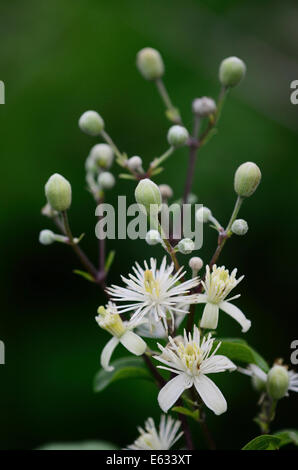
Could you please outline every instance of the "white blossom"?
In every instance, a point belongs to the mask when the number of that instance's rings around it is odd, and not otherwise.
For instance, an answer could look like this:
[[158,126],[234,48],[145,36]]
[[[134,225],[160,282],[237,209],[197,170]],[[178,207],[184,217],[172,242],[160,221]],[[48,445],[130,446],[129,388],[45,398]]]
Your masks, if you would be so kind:
[[205,293],[198,295],[197,303],[206,303],[200,325],[202,328],[215,329],[217,328],[218,322],[219,310],[222,310],[236,320],[242,326],[242,332],[247,332],[251,325],[251,321],[247,319],[241,310],[230,302],[241,295],[237,295],[226,300],[226,298],[231,291],[240,283],[244,276],[236,279],[237,268],[230,273],[224,266],[220,267],[213,265],[212,272],[207,264],[205,281],[202,281]]
[[148,418],[145,423],[144,429],[140,427],[138,429],[140,435],[134,442],[132,445],[127,446],[127,449],[134,450],[167,450],[171,448],[175,443],[183,435],[183,431],[177,434],[181,424],[180,421],[174,419],[169,416],[162,415],[160,421],[159,430],[157,431],[155,424],[152,418]]
[[227,409],[227,404],[225,399],[218,387],[215,384],[207,375],[213,373],[223,372],[227,370],[231,371],[236,369],[236,365],[223,355],[216,355],[216,352],[220,345],[220,342],[211,354],[214,341],[210,334],[200,340],[200,334],[198,329],[195,325],[193,337],[184,330],[184,338],[181,340],[169,337],[169,345],[164,347],[159,344],[158,346],[162,354],[153,357],[166,366],[157,366],[178,375],[169,381],[160,391],[158,397],[158,401],[162,410],[166,412],[171,408],[185,390],[194,386],[197,392],[207,407],[211,409],[217,415],[224,413]]

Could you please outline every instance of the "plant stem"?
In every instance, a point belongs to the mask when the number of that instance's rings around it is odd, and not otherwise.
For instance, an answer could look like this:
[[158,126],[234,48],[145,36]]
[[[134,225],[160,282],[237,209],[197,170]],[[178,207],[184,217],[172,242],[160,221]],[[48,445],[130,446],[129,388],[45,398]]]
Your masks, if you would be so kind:
[[198,147],[199,147],[197,139],[198,131],[199,133],[200,119],[196,116],[194,116],[193,130],[192,137],[190,140],[189,147],[190,148],[189,153],[189,157],[187,174],[186,179],[183,196],[183,204],[187,203],[190,191],[191,191],[194,175],[195,166]]
[[169,112],[172,112],[172,118],[171,120],[177,124],[182,124],[182,121],[179,113],[177,109],[173,105],[169,95],[162,79],[163,78],[159,78],[155,80],[155,81],[157,88],[158,91],[166,108]]
[[148,368],[152,374],[157,383],[157,384],[160,389],[164,386],[166,382],[159,372],[158,371],[156,367],[152,364],[151,360],[147,354],[145,352],[142,357]]
[[62,214],[64,225],[65,234],[66,234],[69,240],[69,242],[74,251],[77,255],[83,265],[93,278],[95,282],[98,282],[97,278],[98,274],[96,269],[94,266],[85,254],[81,249],[74,241],[72,233],[69,224],[67,213],[66,211],[63,211]]
[[[105,268],[105,238],[100,237],[98,242],[99,250],[98,270],[98,274],[97,276],[98,278],[101,282],[103,289],[105,286],[105,279],[106,275]],[[102,196],[96,201],[98,205],[103,204],[104,200],[104,196]],[[99,215],[98,219],[99,223],[103,217]]]

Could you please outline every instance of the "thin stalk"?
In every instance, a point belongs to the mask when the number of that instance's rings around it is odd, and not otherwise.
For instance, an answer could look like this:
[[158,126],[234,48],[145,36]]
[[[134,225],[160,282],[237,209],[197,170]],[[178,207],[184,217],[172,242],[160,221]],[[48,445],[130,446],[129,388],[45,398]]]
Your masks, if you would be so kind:
[[173,122],[177,123],[178,124],[182,124],[182,121],[178,111],[172,103],[172,102],[166,88],[162,79],[158,77],[155,81],[157,88],[158,91],[167,110],[173,114],[172,118]]
[[192,138],[189,145],[190,150],[189,151],[189,157],[187,173],[184,190],[183,197],[183,203],[186,204],[192,187],[194,175],[196,159],[198,147],[197,136],[199,131],[200,125],[200,120],[198,116],[194,116],[193,130],[192,134]]

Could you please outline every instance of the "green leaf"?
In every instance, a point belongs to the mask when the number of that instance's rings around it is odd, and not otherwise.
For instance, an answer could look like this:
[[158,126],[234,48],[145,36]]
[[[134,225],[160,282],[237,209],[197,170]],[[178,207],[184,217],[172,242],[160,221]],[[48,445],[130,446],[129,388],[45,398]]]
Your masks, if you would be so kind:
[[252,440],[241,449],[244,450],[275,450],[279,449],[280,444],[281,440],[279,437],[271,435],[262,435],[257,437]]
[[266,361],[252,348],[247,344],[244,340],[240,339],[223,338],[215,341],[215,344],[218,344],[219,340],[222,343],[218,350],[218,353],[226,356],[231,360],[244,362],[248,364],[255,364],[260,367],[263,371],[267,373],[269,371],[269,367]]
[[155,176],[161,173],[164,169],[163,167],[158,167],[160,168],[156,168],[154,171],[153,169],[152,176]]
[[199,419],[199,410],[197,409],[194,411],[192,411],[186,408],[181,406],[176,406],[178,407],[173,407],[172,410],[173,411],[190,417],[196,421],[200,420]]
[[107,387],[112,383],[120,380],[127,379],[140,379],[153,380],[151,375],[143,362],[141,358],[131,357],[126,357],[116,360],[110,364],[114,367],[114,371],[108,372],[102,369],[96,374],[94,381],[94,391],[99,392],[103,390]]
[[79,442],[67,442],[46,444],[38,448],[38,450],[95,450],[118,450],[118,447],[114,444],[104,441],[83,441]]
[[94,282],[94,279],[92,275],[87,272],[80,270],[74,270],[73,272],[78,275],[82,277],[90,282]]
[[115,250],[111,250],[108,255],[105,265],[105,273],[108,273],[110,269],[115,257],[115,252],[116,254]]
[[285,430],[279,431],[273,434],[275,436],[281,439],[280,447],[290,444],[294,444],[294,445],[298,446],[298,430],[293,429],[289,429]]
[[136,177],[130,174],[122,173],[120,175],[119,173],[119,178],[130,180],[136,180]]

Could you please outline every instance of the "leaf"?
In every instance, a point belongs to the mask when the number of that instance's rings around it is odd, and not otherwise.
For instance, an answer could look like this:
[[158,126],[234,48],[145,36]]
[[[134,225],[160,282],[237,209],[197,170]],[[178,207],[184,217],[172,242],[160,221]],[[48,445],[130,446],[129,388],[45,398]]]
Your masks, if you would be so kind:
[[94,391],[99,392],[103,390],[107,387],[112,383],[121,380],[130,378],[131,379],[141,379],[152,380],[152,377],[148,370],[143,363],[142,359],[133,357],[126,357],[116,360],[110,364],[114,367],[114,371],[108,372],[102,369],[96,374],[94,381]]
[[87,272],[80,270],[74,270],[73,272],[78,275],[82,277],[90,282],[94,282],[94,279],[92,275]]
[[122,173],[120,175],[119,173],[119,178],[130,180],[136,180],[136,177],[130,174]]
[[46,444],[38,448],[38,450],[94,450],[117,450],[118,448],[116,445],[109,442],[103,441],[82,441],[80,442],[66,442]]
[[190,417],[196,421],[200,420],[199,419],[199,410],[197,409],[194,411],[192,411],[186,408],[181,406],[176,406],[178,407],[173,407],[172,410],[173,411]]
[[111,250],[108,255],[105,265],[105,273],[107,274],[109,271],[113,262],[115,257],[115,252],[116,254],[115,250]]
[[159,167],[152,171],[152,176],[155,176],[161,173],[164,169],[163,167]]
[[271,435],[262,435],[255,438],[245,445],[242,449],[243,450],[276,450],[279,448],[281,440],[279,437]]
[[226,338],[214,341],[217,345],[219,341],[223,342],[218,350],[218,353],[226,356],[232,360],[244,362],[248,364],[252,363],[260,367],[263,371],[267,373],[269,371],[269,367],[266,361],[252,348],[247,344],[244,340],[235,338],[236,339]]
[[298,446],[298,430],[294,429],[289,429],[280,431],[277,432],[273,435],[281,439],[280,447],[290,444],[294,444],[294,445]]

